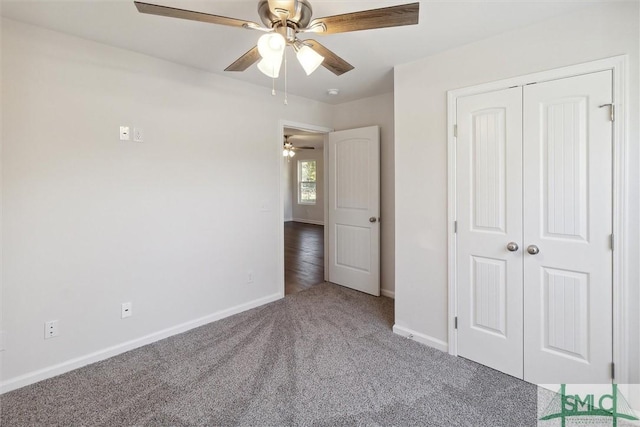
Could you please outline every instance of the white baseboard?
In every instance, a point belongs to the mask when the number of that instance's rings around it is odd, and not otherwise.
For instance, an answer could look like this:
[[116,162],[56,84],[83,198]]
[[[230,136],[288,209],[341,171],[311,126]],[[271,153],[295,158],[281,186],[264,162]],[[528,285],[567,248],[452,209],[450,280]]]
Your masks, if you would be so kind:
[[0,394],[8,392],[79,368],[155,342],[187,331],[204,325],[280,299],[283,297],[280,292],[233,307],[156,332],[119,344],[48,367],[12,378],[0,383]]
[[289,218],[285,218],[284,221],[285,222],[289,222],[293,221],[293,218],[291,217],[287,217]]
[[388,290],[384,289],[381,289],[380,292],[382,296],[388,297],[394,299],[395,299],[395,292],[393,291]]
[[310,224],[317,225],[324,225],[324,222],[322,221],[313,220],[307,219],[293,218],[293,220],[291,221],[297,222]]
[[406,338],[408,338],[427,346],[432,347],[436,349],[444,352],[448,352],[448,343],[430,336],[416,332],[407,328],[401,327],[397,325],[393,325],[393,332]]

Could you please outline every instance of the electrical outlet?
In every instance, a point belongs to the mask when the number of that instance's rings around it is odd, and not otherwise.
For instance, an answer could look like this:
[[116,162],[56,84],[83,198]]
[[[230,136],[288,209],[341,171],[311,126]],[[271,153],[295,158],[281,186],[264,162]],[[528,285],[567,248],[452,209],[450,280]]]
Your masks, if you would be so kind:
[[44,338],[47,339],[51,338],[56,337],[59,335],[59,321],[57,320],[51,320],[53,321],[49,321],[45,322],[44,334]]
[[132,303],[130,302],[126,302],[121,304],[121,317],[122,319],[133,316],[132,315]]
[[247,283],[251,284],[252,283],[254,282],[254,278],[253,271],[251,270],[249,270],[247,274]]

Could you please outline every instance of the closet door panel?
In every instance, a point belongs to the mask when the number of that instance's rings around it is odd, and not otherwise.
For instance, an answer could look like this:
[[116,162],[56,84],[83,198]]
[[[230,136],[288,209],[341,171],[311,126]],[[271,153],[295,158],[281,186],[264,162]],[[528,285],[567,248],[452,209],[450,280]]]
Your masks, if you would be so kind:
[[524,90],[524,243],[527,247],[524,253],[524,379],[536,383],[598,383],[611,381],[610,364],[612,358],[612,255],[610,241],[612,230],[612,130],[609,108],[599,106],[611,103],[612,76],[610,71],[596,73],[526,86]]
[[458,354],[511,375],[522,378],[523,372],[522,339],[522,264],[521,249],[512,251],[507,248],[510,242],[522,246],[522,151],[522,88],[513,88],[458,99],[457,110],[458,132],[456,154],[457,219],[458,223],[457,243],[458,291]]

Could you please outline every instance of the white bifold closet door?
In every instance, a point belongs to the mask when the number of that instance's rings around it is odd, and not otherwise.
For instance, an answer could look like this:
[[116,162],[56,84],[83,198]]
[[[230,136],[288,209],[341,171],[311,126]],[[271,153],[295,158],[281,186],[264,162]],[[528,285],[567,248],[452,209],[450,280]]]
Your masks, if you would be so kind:
[[460,98],[457,107],[456,195],[458,230],[457,238],[458,354],[534,383],[602,383],[611,381],[612,343],[612,132],[609,107],[612,95],[612,78],[610,70],[579,76]]

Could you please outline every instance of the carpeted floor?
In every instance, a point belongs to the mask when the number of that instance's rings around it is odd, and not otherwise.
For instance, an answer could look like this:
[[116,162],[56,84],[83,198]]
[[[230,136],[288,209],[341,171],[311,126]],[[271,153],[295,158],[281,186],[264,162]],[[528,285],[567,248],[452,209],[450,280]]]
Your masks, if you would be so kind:
[[50,425],[161,425],[171,426],[194,425],[315,425],[319,426],[358,425],[485,426],[536,426],[536,387],[475,363],[426,347],[392,333],[393,299],[373,297],[330,284],[321,284],[309,290],[288,296],[283,300],[213,323],[69,373],[1,396],[1,426]]

